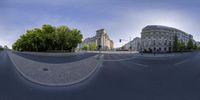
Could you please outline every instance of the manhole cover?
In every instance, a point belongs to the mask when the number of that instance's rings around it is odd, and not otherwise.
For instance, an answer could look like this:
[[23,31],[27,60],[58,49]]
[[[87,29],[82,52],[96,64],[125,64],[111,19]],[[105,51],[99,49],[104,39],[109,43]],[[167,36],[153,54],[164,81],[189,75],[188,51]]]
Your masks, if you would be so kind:
[[43,68],[43,71],[48,71],[48,68]]

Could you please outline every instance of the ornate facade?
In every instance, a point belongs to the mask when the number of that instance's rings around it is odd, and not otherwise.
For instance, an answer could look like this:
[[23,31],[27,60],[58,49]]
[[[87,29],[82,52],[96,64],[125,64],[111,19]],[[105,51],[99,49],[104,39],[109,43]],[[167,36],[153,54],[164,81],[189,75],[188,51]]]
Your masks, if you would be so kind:
[[106,29],[101,29],[96,31],[96,35],[95,38],[96,36],[97,46],[101,46],[101,50],[109,50],[113,49],[114,43],[113,42],[109,37],[106,31],[104,30]]
[[199,48],[200,46],[200,42],[196,42],[197,47]]
[[106,31],[104,30],[106,29],[101,29],[96,31],[96,35],[94,37],[88,38],[85,39],[82,44],[79,45],[80,50],[82,47],[83,49],[83,45],[87,44],[96,43],[97,49],[104,50],[110,50],[114,48],[114,43],[113,42],[109,37]]
[[157,25],[149,25],[142,29],[141,36],[141,50],[144,51],[161,52],[171,52],[173,49],[173,44],[175,35],[177,35],[178,39],[178,41],[185,43],[186,46],[190,38],[191,39],[194,41],[193,38],[193,36],[182,31],[178,29],[170,27]]
[[138,37],[134,38],[134,39],[123,46],[125,50],[139,51],[140,49],[141,42],[141,38]]

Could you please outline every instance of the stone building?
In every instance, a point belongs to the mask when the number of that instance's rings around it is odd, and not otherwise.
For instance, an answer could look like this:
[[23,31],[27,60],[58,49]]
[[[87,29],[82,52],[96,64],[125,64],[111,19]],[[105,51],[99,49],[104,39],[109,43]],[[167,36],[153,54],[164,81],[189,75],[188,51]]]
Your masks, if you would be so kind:
[[96,31],[96,35],[93,37],[87,38],[80,44],[79,45],[79,49],[82,49],[84,45],[87,45],[92,43],[96,43],[97,49],[98,51],[98,49],[103,50],[112,50],[114,47],[114,43],[113,42],[109,37],[106,31],[104,30],[106,29],[101,29]]
[[200,46],[200,42],[198,41],[197,40],[196,44],[199,49]]
[[177,35],[179,41],[186,44],[184,45],[187,45],[188,41],[191,39],[195,42],[192,35],[175,28],[165,26],[157,25],[150,25],[143,28],[141,34],[141,50],[144,51],[161,52],[171,52],[173,49],[173,43],[175,35]]
[[123,46],[125,50],[139,51],[140,49],[141,42],[141,38],[138,37],[134,38],[134,39]]

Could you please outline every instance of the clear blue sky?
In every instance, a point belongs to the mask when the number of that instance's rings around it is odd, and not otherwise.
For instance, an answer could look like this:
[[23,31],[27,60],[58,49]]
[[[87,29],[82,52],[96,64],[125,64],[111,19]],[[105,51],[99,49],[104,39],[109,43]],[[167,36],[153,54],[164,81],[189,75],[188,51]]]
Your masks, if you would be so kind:
[[5,45],[11,46],[19,36],[25,33],[27,29],[31,29],[36,27],[40,27],[44,24],[49,24],[57,26],[62,25],[66,25],[70,27],[80,29],[84,37],[84,38],[94,36],[97,29],[105,28],[109,34],[110,38],[114,40],[115,47],[118,47],[125,43],[119,43],[119,38],[123,38],[129,40],[130,37],[140,37],[141,29],[147,25],[157,24],[160,25],[165,25],[177,28],[182,30],[193,35],[195,40],[200,40],[200,0],[0,0],[0,45]]

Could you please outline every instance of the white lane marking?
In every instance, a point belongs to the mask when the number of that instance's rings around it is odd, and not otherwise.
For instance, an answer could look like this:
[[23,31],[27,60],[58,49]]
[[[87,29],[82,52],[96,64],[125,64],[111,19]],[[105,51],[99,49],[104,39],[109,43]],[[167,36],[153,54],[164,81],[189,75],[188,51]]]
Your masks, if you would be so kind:
[[148,65],[140,64],[141,63],[131,62],[134,64],[138,66],[147,67],[148,67]]
[[188,61],[188,59],[184,60],[174,64],[175,65],[179,65],[184,63]]
[[[103,57],[103,54],[98,54],[95,56],[95,60],[96,59],[98,60],[95,71],[94,70],[94,74],[96,70],[96,73],[103,65],[103,59],[102,61]],[[97,59],[97,58],[98,58],[99,59]]]
[[137,57],[132,57],[130,58],[122,59],[110,60],[102,60],[105,61],[124,61],[136,58]]
[[[110,62],[114,61],[112,62],[117,61],[123,61],[130,60],[136,58],[134,55],[133,57],[124,59],[111,60],[106,60],[102,59],[102,63],[103,61],[108,62]],[[134,62],[131,61],[131,63],[135,64],[135,65],[144,67],[148,67],[148,65],[146,65]],[[104,56],[104,55],[103,54],[103,56]]]
[[99,61],[97,65],[98,68],[101,68],[103,66],[103,62],[104,54],[99,55],[100,57],[99,56]]

